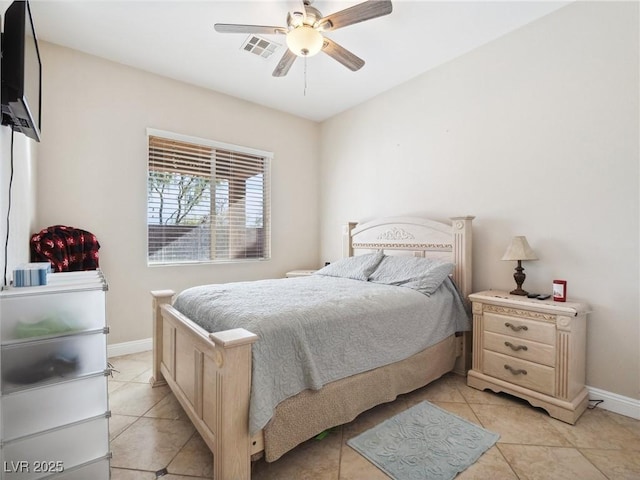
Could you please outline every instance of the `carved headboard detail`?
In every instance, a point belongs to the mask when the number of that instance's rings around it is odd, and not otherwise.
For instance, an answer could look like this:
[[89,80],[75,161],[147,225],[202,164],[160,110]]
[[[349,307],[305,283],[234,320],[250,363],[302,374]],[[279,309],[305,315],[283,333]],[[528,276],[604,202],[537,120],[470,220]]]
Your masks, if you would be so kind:
[[343,233],[343,257],[376,250],[383,250],[389,254],[406,254],[423,257],[432,257],[448,260],[455,264],[453,278],[465,299],[472,291],[472,224],[473,216],[451,217],[451,224],[417,217],[389,217],[361,223],[350,223],[345,226]]

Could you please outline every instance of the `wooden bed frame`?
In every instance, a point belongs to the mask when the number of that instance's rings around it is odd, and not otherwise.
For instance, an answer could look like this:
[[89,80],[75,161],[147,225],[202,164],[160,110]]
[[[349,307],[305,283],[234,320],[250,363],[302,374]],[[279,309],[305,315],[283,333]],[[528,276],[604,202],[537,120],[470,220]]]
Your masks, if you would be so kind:
[[[259,337],[243,328],[209,333],[173,308],[171,304],[174,292],[170,290],[151,291],[153,299],[153,373],[150,382],[152,386],[169,385],[214,456],[214,479],[250,480],[252,456],[264,450],[263,432],[250,436],[248,427],[251,377],[251,347]],[[472,216],[451,218],[451,224],[410,217],[397,217],[380,219],[360,224],[350,223],[344,227],[343,257],[382,249],[389,254],[409,254],[414,256],[443,258],[455,262],[453,277],[465,300],[471,292],[472,270],[471,266]],[[471,367],[471,331],[456,337],[456,363],[454,371],[463,374]]]

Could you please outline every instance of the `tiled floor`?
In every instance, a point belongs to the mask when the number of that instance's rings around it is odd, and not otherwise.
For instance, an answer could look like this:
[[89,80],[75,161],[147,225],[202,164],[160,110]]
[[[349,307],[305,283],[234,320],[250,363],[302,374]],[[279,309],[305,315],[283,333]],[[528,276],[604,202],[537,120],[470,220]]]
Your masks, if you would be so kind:
[[[424,388],[366,412],[351,423],[335,429],[323,440],[310,440],[287,454],[276,462],[268,464],[261,460],[252,465],[252,479],[315,480],[366,480],[389,479],[385,475],[347,445],[348,439],[418,402],[427,400],[501,435],[500,440],[473,465],[457,477],[462,480],[475,479],[581,479],[606,479],[619,480],[640,478],[640,422],[599,408],[587,410],[574,427],[553,419],[542,411],[512,397],[479,391],[466,386],[463,377],[450,374]],[[179,480],[212,478],[212,456],[167,387],[151,388],[148,382],[151,364],[151,352],[110,359],[117,370],[110,382],[112,480]],[[169,473],[158,476],[156,472],[164,470]]]

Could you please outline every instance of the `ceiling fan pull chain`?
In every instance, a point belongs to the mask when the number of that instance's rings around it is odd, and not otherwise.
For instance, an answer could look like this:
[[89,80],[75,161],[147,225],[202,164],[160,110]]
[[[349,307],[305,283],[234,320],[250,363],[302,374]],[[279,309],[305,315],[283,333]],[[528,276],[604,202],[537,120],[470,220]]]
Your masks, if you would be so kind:
[[307,58],[305,55],[304,60],[304,85],[303,96],[306,96],[307,84]]

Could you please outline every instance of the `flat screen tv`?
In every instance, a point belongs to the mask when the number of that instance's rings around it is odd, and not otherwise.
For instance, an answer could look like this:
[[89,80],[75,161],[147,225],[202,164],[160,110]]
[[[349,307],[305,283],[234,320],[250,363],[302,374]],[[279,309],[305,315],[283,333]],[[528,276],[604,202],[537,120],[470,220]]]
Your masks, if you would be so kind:
[[2,37],[2,57],[1,70],[2,74],[1,97],[2,125],[10,125],[14,130],[22,133],[35,140],[40,142],[41,116],[41,63],[36,34],[28,1],[14,1],[6,10],[4,20],[4,31]]

